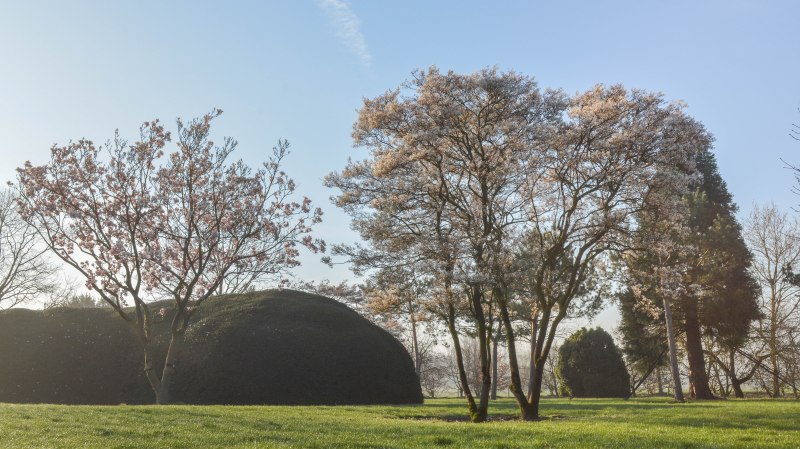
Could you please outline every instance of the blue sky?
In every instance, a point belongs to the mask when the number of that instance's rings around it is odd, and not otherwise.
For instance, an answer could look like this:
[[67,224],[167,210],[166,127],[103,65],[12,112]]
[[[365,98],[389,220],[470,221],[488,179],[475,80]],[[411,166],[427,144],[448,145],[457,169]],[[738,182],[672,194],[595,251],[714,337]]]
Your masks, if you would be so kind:
[[[587,89],[599,82],[664,92],[668,99],[682,99],[689,105],[688,112],[703,122],[714,135],[721,173],[745,215],[753,202],[772,201],[787,210],[800,200],[790,192],[794,180],[779,158],[800,163],[800,143],[789,138],[790,125],[800,120],[800,1],[601,1],[518,2],[329,0],[325,1],[93,1],[49,2],[0,0],[0,181],[14,179],[14,169],[27,159],[40,164],[47,159],[50,145],[84,137],[105,142],[117,127],[123,136],[135,137],[140,122],[156,117],[171,123],[178,116],[189,118],[218,107],[226,112],[216,123],[216,136],[231,135],[240,141],[237,156],[255,165],[264,159],[279,137],[289,139],[294,150],[285,167],[303,191],[326,210],[320,232],[330,243],[353,239],[348,218],[331,206],[321,180],[329,171],[342,168],[348,157],[363,158],[365,151],[353,148],[349,134],[362,98],[375,96],[407,79],[412,70],[434,65],[466,73],[493,65],[535,76],[542,87],[559,87],[571,92]],[[343,280],[350,276],[345,268],[330,270],[310,255],[296,274],[301,278]]]

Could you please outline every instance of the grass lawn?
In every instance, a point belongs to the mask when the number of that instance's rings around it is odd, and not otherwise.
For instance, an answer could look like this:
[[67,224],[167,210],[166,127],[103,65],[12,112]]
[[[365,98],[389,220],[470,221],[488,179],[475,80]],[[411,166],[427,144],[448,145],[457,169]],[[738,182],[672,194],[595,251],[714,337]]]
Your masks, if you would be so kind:
[[465,416],[465,403],[457,399],[428,400],[423,406],[341,406],[337,407],[227,406],[71,406],[0,404],[0,447],[40,448],[51,447],[150,448],[253,447],[338,448],[428,448],[437,447],[506,448],[654,448],[658,447],[705,448],[800,447],[800,402],[787,400],[733,400],[673,404],[664,398],[621,400],[544,400],[543,414],[548,418],[537,423],[501,419],[514,416],[516,410],[512,400],[504,399],[494,402],[490,410],[494,421],[478,425],[452,420]]

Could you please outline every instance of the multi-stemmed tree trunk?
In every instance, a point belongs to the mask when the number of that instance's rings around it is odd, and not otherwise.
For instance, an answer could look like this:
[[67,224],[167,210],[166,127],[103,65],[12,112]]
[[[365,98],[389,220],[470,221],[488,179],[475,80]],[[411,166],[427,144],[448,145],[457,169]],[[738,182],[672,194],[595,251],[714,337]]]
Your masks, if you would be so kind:
[[490,345],[490,330],[487,326],[487,318],[484,312],[484,293],[481,285],[477,284],[473,284],[470,288],[469,294],[470,304],[476,327],[479,352],[480,394],[478,406],[472,417],[474,422],[482,422],[486,420],[488,416],[488,408],[492,383]]
[[769,355],[768,353],[760,356],[748,356],[749,360],[751,364],[749,369],[745,368],[745,370],[741,375],[737,370],[737,363],[736,358],[737,354],[740,350],[737,348],[728,348],[724,355],[726,356],[727,362],[721,358],[722,354],[718,355],[711,351],[707,352],[711,358],[716,364],[725,374],[728,378],[736,398],[745,398],[744,393],[741,387],[745,383],[752,379],[763,362]]
[[178,356],[180,353],[180,345],[183,339],[182,331],[177,330],[171,330],[170,338],[162,372],[160,377],[156,377],[152,375],[152,369],[146,366],[145,371],[156,396],[156,403],[162,405],[172,403],[172,387],[174,383],[174,377],[177,371]]
[[[487,328],[478,324],[476,328],[478,347],[478,392],[472,391],[464,360],[460,336],[457,326],[458,318],[452,297],[453,293],[449,285],[445,285],[446,294],[451,297],[446,306],[446,322],[452,341],[461,388],[467,400],[470,417],[473,422],[484,422],[488,416],[488,408],[492,381],[491,376],[491,366],[490,345]],[[476,323],[483,318],[483,302],[481,294],[471,291],[469,295],[471,309]],[[474,307],[476,303],[480,306],[475,313]],[[478,393],[477,401],[473,394]]]
[[732,350],[729,355],[731,363],[730,367],[728,367],[723,364],[719,364],[720,368],[728,375],[728,379],[730,379],[734,396],[740,399],[744,399],[744,391],[742,391],[742,384],[748,381],[753,375],[758,367],[758,365],[754,363],[751,371],[740,378],[736,373],[736,354],[735,350]]
[[513,396],[517,402],[520,416],[524,420],[535,420],[539,418],[539,408],[543,383],[545,366],[555,337],[555,331],[558,325],[566,315],[566,309],[560,307],[555,317],[551,320],[552,307],[543,309],[542,315],[538,327],[535,339],[536,343],[531,355],[533,362],[533,371],[529,380],[529,391],[527,396],[522,385],[516,347],[516,340],[509,312],[509,291],[507,287],[497,289],[496,297],[501,298],[498,304],[501,320],[506,336],[506,341],[509,363],[511,384],[510,389]]

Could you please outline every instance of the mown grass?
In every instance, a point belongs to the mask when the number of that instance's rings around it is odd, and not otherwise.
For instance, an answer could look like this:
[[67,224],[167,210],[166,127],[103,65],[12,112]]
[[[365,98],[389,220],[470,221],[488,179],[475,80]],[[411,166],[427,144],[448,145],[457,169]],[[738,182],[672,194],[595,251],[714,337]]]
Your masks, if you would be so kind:
[[542,410],[547,419],[537,422],[505,421],[516,413],[513,401],[505,399],[494,402],[491,409],[494,421],[478,425],[454,420],[465,416],[464,402],[456,399],[429,400],[422,406],[338,406],[334,407],[248,406],[72,406],[0,404],[0,447],[40,448],[51,447],[82,448],[91,447],[114,448],[166,447],[177,448],[227,447],[326,448],[427,448],[437,447],[508,448],[707,448],[779,448],[800,447],[800,401],[732,400],[674,404],[663,398],[621,400],[545,400]]

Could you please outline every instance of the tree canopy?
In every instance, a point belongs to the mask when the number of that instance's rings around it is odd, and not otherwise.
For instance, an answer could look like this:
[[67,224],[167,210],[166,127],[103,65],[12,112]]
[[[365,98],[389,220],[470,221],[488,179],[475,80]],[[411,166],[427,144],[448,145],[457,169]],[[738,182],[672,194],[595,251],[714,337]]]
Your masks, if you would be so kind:
[[[532,78],[516,73],[485,69],[472,74],[444,73],[435,68],[415,73],[412,80],[373,99],[366,99],[354,127],[354,143],[369,150],[368,157],[328,176],[326,184],[340,190],[335,202],[353,217],[353,225],[367,244],[363,247],[336,248],[364,268],[378,268],[420,260],[434,290],[425,307],[436,311],[450,331],[458,363],[458,335],[465,326],[474,329],[478,339],[481,375],[479,402],[475,401],[461,366],[461,379],[472,418],[477,421],[485,420],[490,383],[490,340],[496,326],[502,326],[509,355],[511,387],[524,419],[537,418],[542,374],[559,325],[596,270],[610,253],[628,249],[630,235],[637,230],[637,212],[644,206],[658,183],[681,195],[689,178],[682,171],[697,151],[710,146],[710,138],[701,125],[683,113],[681,105],[666,102],[661,95],[619,86],[601,86],[570,96],[558,90],[541,90]],[[514,311],[520,302],[540,316],[533,352],[535,371],[529,400],[523,391],[515,344]],[[516,264],[515,250],[526,237],[529,254],[524,265]],[[517,295],[523,276],[531,287],[529,295]]]

